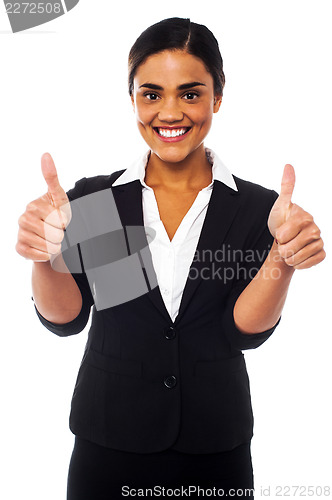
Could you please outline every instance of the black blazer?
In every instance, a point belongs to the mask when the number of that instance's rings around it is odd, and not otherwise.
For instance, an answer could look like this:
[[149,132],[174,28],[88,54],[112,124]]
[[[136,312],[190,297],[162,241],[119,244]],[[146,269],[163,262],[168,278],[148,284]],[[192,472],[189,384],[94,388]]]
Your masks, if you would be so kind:
[[[178,315],[173,323],[166,309],[158,287],[128,302],[98,311],[93,303],[93,297],[85,274],[72,273],[82,293],[83,301],[81,312],[72,322],[62,325],[56,325],[48,321],[36,310],[41,322],[51,331],[60,336],[76,335],[86,326],[92,305],[92,321],[71,404],[70,429],[75,434],[100,445],[124,451],[146,453],[157,452],[169,448],[190,453],[209,453],[229,450],[251,439],[253,434],[253,419],[248,375],[242,350],[258,347],[271,335],[277,325],[265,332],[249,335],[241,333],[234,324],[233,307],[239,295],[254,276],[268,254],[273,240],[267,227],[267,218],[278,193],[233,176],[238,188],[238,193],[216,179],[195,255],[189,274],[196,278],[187,280]],[[123,226],[143,226],[142,187],[138,180],[111,188]],[[70,200],[111,187],[122,170],[108,175],[80,179],[67,194]]]

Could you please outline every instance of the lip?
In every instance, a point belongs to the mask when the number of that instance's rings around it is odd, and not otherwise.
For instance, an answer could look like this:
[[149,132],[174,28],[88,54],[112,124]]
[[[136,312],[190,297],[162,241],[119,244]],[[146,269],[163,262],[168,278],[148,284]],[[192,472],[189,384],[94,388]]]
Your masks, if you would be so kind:
[[[184,140],[192,130],[192,127],[178,127],[180,126],[174,127],[166,127],[162,126],[164,127],[153,127],[153,130],[155,134],[161,141],[166,142],[178,142]],[[174,130],[184,128],[188,128],[187,132],[185,134],[175,137],[164,137],[160,135],[159,134],[157,130],[159,128],[161,128],[170,130]]]

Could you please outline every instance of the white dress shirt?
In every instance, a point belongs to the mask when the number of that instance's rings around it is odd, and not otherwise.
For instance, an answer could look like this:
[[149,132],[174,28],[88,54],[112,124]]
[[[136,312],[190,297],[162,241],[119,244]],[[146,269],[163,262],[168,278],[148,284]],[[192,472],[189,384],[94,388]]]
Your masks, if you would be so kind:
[[212,191],[214,180],[222,182],[231,188],[237,191],[236,185],[231,173],[214,152],[210,148],[205,148],[206,155],[212,167],[212,183],[200,190],[194,202],[182,220],[172,240],[169,238],[160,216],[154,190],[145,183],[145,170],[152,150],[147,151],[141,158],[124,171],[113,184],[113,186],[121,185],[139,179],[142,185],[142,200],[144,227],[155,229],[156,235],[149,245],[160,291],[167,310],[173,322],[178,314],[182,296],[191,264],[193,260]]

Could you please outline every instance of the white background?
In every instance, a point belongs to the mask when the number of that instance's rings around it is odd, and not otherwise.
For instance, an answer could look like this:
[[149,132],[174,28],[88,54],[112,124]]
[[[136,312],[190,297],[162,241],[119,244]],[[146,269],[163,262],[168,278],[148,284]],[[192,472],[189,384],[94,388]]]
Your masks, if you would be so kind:
[[224,62],[226,81],[223,103],[205,145],[215,150],[233,174],[278,191],[284,163],[293,163],[298,178],[293,200],[313,214],[322,231],[328,256],[322,264],[309,270],[297,271],[290,289],[281,324],[270,339],[257,350],[246,351],[255,419],[255,433],[252,448],[257,499],[261,497],[261,488],[270,488],[270,498],[274,497],[276,485],[332,486],[331,469],[331,349],[330,296],[331,267],[329,253],[331,245],[331,142],[332,90],[331,55],[332,40],[331,23],[332,10],[330,1],[216,1],[119,2],[82,0],[71,12],[47,24],[26,32],[12,34],[2,5],[0,14],[1,89],[0,152],[1,172],[2,262],[1,453],[7,464],[2,470],[1,498],[8,500],[31,498],[35,500],[65,500],[67,473],[74,438],[67,425],[71,398],[89,327],[77,336],[61,338],[44,329],[36,316],[31,298],[31,263],[16,254],[17,221],[27,203],[47,192],[40,168],[40,156],[47,151],[53,154],[62,186],[68,191],[80,177],[109,173],[126,167],[147,148],[137,130],[127,89],[127,57],[131,46],[142,31],[155,22],[168,17],[190,17],[192,21],[207,25],[218,39]]

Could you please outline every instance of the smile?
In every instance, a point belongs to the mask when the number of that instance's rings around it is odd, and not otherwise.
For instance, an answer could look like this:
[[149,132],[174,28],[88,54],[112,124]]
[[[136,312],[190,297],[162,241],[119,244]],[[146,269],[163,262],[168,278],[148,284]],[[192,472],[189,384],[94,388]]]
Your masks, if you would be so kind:
[[154,127],[154,130],[157,134],[162,140],[166,140],[167,142],[180,140],[186,136],[187,134],[191,129],[191,127],[185,127],[169,129],[169,128]]

